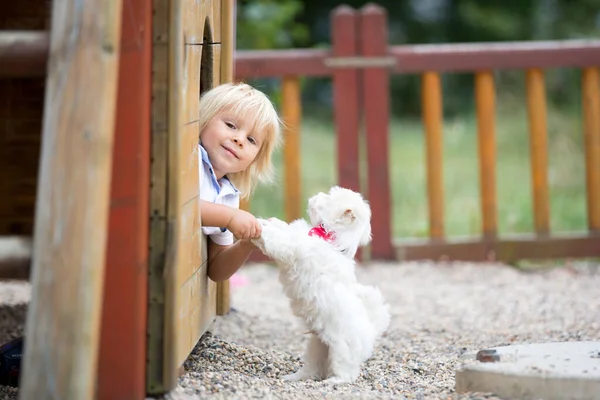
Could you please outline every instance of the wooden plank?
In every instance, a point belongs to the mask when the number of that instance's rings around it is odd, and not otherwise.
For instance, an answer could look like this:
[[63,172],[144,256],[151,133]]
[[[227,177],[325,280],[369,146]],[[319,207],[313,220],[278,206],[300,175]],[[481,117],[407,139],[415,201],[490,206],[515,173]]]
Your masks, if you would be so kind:
[[107,250],[99,361],[97,399],[145,399],[145,390],[148,266],[149,196],[151,68],[151,29],[152,7],[146,0],[126,0],[122,6],[128,17],[122,19],[121,47],[113,161],[108,245]]
[[[333,72],[333,92],[334,114],[337,143],[337,159],[338,185],[356,191],[360,191],[359,136],[359,123],[361,115],[359,100],[359,71],[351,69],[338,69]],[[358,16],[355,10],[346,5],[335,7],[331,15],[332,21],[332,52],[334,57],[354,56],[358,54]]]
[[221,0],[220,21],[221,28],[219,31],[221,35],[220,40],[221,44],[220,83],[232,82],[234,78],[234,68],[235,64],[234,60],[234,56],[236,44],[235,14],[236,10],[235,5],[235,0]]
[[593,232],[600,232],[600,93],[599,88],[600,82],[599,69],[596,67],[583,69],[582,80],[582,90],[584,114],[584,135],[586,170],[586,182],[588,225],[589,230]]
[[[391,208],[391,199],[389,173],[389,126],[390,114],[389,70],[382,67],[367,68],[363,71],[362,86],[367,142],[368,182],[368,198],[372,211],[372,224],[373,240],[371,244],[371,259],[390,259],[394,257],[394,253],[391,240],[391,222],[389,217]],[[374,57],[385,55],[387,48],[387,18],[385,9],[370,2],[361,9],[360,22],[361,32],[360,51],[363,56]]]
[[460,239],[437,241],[433,242],[427,241],[396,242],[397,260],[402,261],[429,260],[442,261],[466,261],[473,262],[494,261],[510,263],[527,259],[585,258],[600,256],[600,237],[582,233],[569,235],[564,234],[542,237],[535,235],[525,235],[503,238],[499,240],[473,239]]
[[477,118],[478,146],[482,219],[482,232],[484,236],[490,238],[496,236],[497,232],[496,176],[495,122],[495,89],[493,72],[489,71],[482,71],[475,74],[475,87]]
[[235,52],[235,75],[236,79],[243,79],[269,77],[274,77],[286,75],[313,76],[314,77],[326,77],[332,75],[333,69],[325,65],[325,60],[331,56],[330,49],[290,49],[286,50],[240,50]]
[[288,223],[301,217],[302,211],[301,159],[300,150],[301,146],[300,133],[300,126],[302,114],[301,107],[301,98],[299,77],[295,77],[285,76],[282,81],[282,113],[285,130],[284,158],[285,162],[284,170],[285,192],[284,198],[285,206],[285,217]]
[[49,36],[46,32],[40,31],[0,31],[0,77],[8,77],[12,78],[21,77],[41,77],[45,76],[47,63],[49,40]]
[[545,235],[549,234],[550,227],[549,214],[550,214],[548,181],[547,176],[548,167],[547,144],[547,118],[546,99],[544,79],[544,72],[539,69],[531,69],[526,72],[527,100],[529,124],[530,146],[530,158],[532,179],[533,207],[535,230],[538,235]]
[[[470,72],[482,70],[502,70],[509,69],[520,70],[534,68],[581,68],[600,64],[600,40],[583,40],[529,41],[485,43],[464,43],[442,44],[407,45],[392,46],[389,50],[389,55],[395,59],[394,73],[419,73],[423,71],[450,72]],[[264,59],[265,64],[274,60]]]
[[181,156],[180,149],[181,131],[186,121],[182,110],[185,104],[184,23],[184,2],[175,2],[171,1],[169,5],[169,14],[168,43],[169,47],[168,68],[169,72],[168,81],[169,104],[168,109],[168,154],[167,163],[168,167],[167,204],[167,242],[164,280],[165,278],[165,301],[163,363],[163,382],[165,390],[171,390],[177,383],[179,363],[182,342],[180,337],[189,335],[187,330],[179,330],[179,311],[183,306],[182,302],[187,296],[181,296],[181,283],[178,279],[177,272],[182,260],[186,257],[180,244],[181,236],[181,224],[183,223],[181,189],[182,180],[179,172]]
[[443,184],[443,144],[442,129],[443,119],[441,82],[439,74],[432,72],[425,72],[422,77],[422,95],[423,121],[425,133],[426,149],[427,177],[427,188],[429,219],[429,237],[436,239],[441,239],[444,235],[444,207]]
[[169,131],[168,126],[169,117],[168,112],[169,99],[168,82],[168,67],[169,49],[167,40],[169,25],[169,0],[152,0],[152,76],[151,148],[150,193],[150,218],[148,282],[147,343],[146,388],[147,394],[156,394],[166,391],[164,383],[163,370],[165,299],[165,288],[164,271],[167,242],[167,187],[168,181],[167,168]]
[[[169,133],[167,218],[168,222],[165,276],[165,301],[163,375],[165,389],[173,388],[177,384],[178,370],[216,314],[216,291],[215,284],[208,279],[205,268],[201,267],[206,258],[202,253],[204,237],[201,233],[201,224],[198,169],[199,155],[197,147],[199,131],[198,121],[200,89],[207,86],[201,79],[211,78],[209,74],[200,73],[207,63],[198,59],[197,55],[205,56],[211,53],[213,65],[211,82],[215,82],[213,74],[220,72],[220,44],[209,44],[210,34],[206,27],[216,26],[212,20],[214,2],[204,2],[191,5],[192,0],[187,0],[178,4],[171,3],[169,34]],[[202,44],[197,43],[202,36]],[[204,14],[209,21],[205,23]]]
[[[214,300],[202,295],[214,294],[211,289],[215,284],[208,279],[206,272],[206,267],[202,262],[202,236],[200,222],[199,204],[197,200],[188,203],[181,207],[181,219],[177,241],[178,248],[176,251],[182,255],[177,266],[176,277],[177,288],[175,300],[179,307],[172,317],[175,325],[166,327],[173,330],[175,343],[170,343],[172,351],[176,351],[175,361],[177,368],[181,366],[215,315]],[[195,320],[201,316],[205,317],[203,321]],[[209,304],[213,304],[213,308],[206,308]],[[200,313],[204,309],[206,313]]]
[[182,185],[181,190],[181,206],[193,201],[198,201],[199,191],[199,175],[198,164],[200,157],[198,148],[199,134],[199,121],[197,120],[183,125],[180,131],[181,139],[180,137],[179,149],[182,155],[179,172],[180,173]]
[[27,315],[26,330],[27,344],[24,355],[20,397],[28,399],[89,399],[95,396],[107,236],[115,114],[116,110],[122,5],[121,0],[104,4],[94,0],[76,1],[53,2],[50,54],[44,112],[43,139],[36,211],[32,285],[32,296]]
[[[218,76],[213,76],[213,80],[218,84],[232,82],[234,77],[235,28],[235,4],[234,0],[222,0],[213,8],[215,9],[214,20],[219,22],[219,29],[215,29],[219,36],[214,38],[214,41],[222,43],[217,47],[213,46],[214,52],[213,71],[218,72]],[[216,301],[216,311],[217,315],[226,315],[231,309],[230,280],[217,282]],[[246,200],[242,200],[240,206],[244,209],[249,211],[250,205]]]
[[[186,123],[192,123],[199,120],[199,115],[200,72],[201,63],[202,45],[196,45],[186,44],[184,48],[184,66],[185,70],[184,77],[184,97],[185,99],[182,104],[182,117]],[[196,143],[198,143],[199,132],[196,132]]]

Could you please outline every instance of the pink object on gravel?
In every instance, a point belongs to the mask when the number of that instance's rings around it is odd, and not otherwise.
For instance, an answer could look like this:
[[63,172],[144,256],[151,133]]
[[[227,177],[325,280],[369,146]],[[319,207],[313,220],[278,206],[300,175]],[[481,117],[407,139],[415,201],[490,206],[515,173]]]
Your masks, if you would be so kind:
[[246,277],[241,276],[237,274],[234,274],[230,279],[230,283],[232,287],[238,287],[246,285],[250,282],[249,281]]

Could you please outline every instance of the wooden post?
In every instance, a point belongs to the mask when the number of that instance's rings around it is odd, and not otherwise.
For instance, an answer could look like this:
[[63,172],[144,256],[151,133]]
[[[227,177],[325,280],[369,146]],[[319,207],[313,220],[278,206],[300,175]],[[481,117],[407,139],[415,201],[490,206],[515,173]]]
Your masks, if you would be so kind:
[[[348,68],[339,68],[333,71],[333,92],[335,125],[337,140],[337,158],[338,184],[343,187],[360,192],[359,149],[360,102],[359,95],[359,70]],[[332,57],[352,57],[358,55],[358,16],[355,10],[346,5],[341,5],[334,9],[331,16]]]
[[25,347],[20,395],[24,399],[93,399],[95,395],[107,234],[119,55],[122,7],[122,1],[66,0],[53,3],[50,50],[44,109],[43,134],[36,207],[34,255],[32,274],[32,296],[27,315]]
[[584,117],[584,137],[586,168],[586,183],[588,224],[588,228],[591,232],[600,233],[600,93],[599,89],[600,81],[600,73],[597,67],[583,69],[582,80],[582,85]]
[[476,72],[475,81],[478,137],[480,184],[481,197],[482,225],[483,236],[492,239],[496,237],[497,231],[496,177],[495,121],[495,89],[493,72],[490,71]]
[[[235,37],[234,33],[235,29],[234,17],[235,7],[234,0],[222,0],[221,19],[221,50],[221,77],[223,83],[233,81],[234,71],[234,62],[233,58],[235,47]],[[217,315],[224,315],[228,313],[230,309],[230,280],[217,282],[217,300],[216,304],[217,310]],[[241,207],[243,209],[249,211],[250,205],[249,203],[242,202]]]
[[425,132],[426,146],[427,180],[427,191],[429,210],[429,220],[430,238],[435,239],[442,239],[444,235],[444,208],[443,185],[443,164],[442,160],[443,152],[443,145],[442,128],[443,118],[441,82],[439,74],[434,72],[425,72],[422,77],[422,94],[423,120]]
[[[373,240],[371,244],[371,259],[393,259],[395,255],[391,239],[391,200],[389,174],[389,122],[390,118],[389,105],[389,70],[385,67],[369,67],[364,69],[363,74],[362,85],[367,141],[368,183],[368,197],[372,210],[372,224]],[[384,57],[387,53],[387,17],[385,9],[375,4],[369,4],[361,9],[361,17],[360,24],[361,34],[360,48],[362,57]]]
[[282,97],[283,119],[286,127],[284,151],[285,167],[285,217],[288,222],[300,218],[302,210],[301,160],[300,150],[301,146],[300,134],[301,108],[301,95],[299,78],[286,76],[282,81]]
[[149,173],[150,161],[151,39],[152,4],[144,0],[129,0],[123,5],[130,18],[122,18],[121,48],[113,162],[109,230],[102,316],[97,400],[144,399],[146,394],[145,378],[146,366],[146,349],[148,266],[149,207],[150,181]]
[[530,156],[532,183],[533,200],[534,222],[537,235],[548,235],[550,230],[549,217],[549,195],[547,173],[548,169],[547,142],[547,133],[546,100],[544,80],[544,72],[540,69],[529,69],[526,74],[528,115],[529,119],[530,149]]

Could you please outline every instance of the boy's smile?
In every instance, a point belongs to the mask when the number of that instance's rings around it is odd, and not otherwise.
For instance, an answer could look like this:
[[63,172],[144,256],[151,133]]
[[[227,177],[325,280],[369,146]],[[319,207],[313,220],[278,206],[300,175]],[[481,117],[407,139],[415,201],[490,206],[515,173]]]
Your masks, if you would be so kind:
[[216,115],[206,126],[201,135],[201,141],[203,146],[207,152],[217,179],[220,179],[227,174],[239,172],[245,170],[255,159],[261,147],[264,137],[264,132],[253,132],[254,124],[254,114],[249,112],[241,116],[237,116],[225,112]]

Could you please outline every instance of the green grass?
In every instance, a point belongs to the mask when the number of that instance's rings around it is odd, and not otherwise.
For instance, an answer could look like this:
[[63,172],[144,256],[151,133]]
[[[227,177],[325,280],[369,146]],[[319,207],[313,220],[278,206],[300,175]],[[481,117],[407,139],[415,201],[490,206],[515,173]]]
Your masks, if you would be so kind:
[[[527,113],[523,102],[515,101],[501,104],[498,108],[496,128],[497,156],[497,197],[499,233],[504,234],[533,232],[533,218]],[[586,229],[585,182],[581,110],[552,110],[548,112],[549,179],[552,232],[579,231]],[[476,121],[473,114],[445,121],[443,130],[444,142],[443,154],[445,213],[445,229],[448,236],[479,236],[481,223],[477,150]],[[428,233],[424,139],[421,120],[393,120],[390,126],[390,176],[392,192],[392,220],[394,237],[426,237]],[[301,132],[302,181],[303,207],[307,198],[319,191],[326,191],[337,181],[334,127],[331,120],[320,120],[305,114]],[[279,181],[275,186],[258,188],[251,201],[251,211],[258,216],[275,216],[283,219],[283,168],[282,155],[279,151],[275,157]]]

